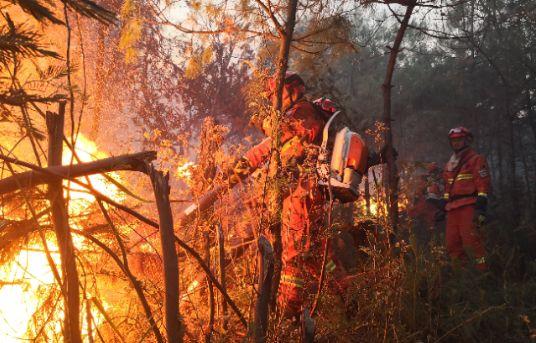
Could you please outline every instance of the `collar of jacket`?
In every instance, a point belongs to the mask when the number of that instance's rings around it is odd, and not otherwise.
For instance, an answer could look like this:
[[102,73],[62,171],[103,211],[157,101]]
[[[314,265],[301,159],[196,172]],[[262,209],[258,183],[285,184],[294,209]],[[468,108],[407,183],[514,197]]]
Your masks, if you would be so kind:
[[447,164],[447,170],[450,171],[454,171],[458,166],[461,161],[464,161],[465,163],[469,160],[472,155],[476,154],[476,152],[469,146],[456,153],[453,153],[450,159]]

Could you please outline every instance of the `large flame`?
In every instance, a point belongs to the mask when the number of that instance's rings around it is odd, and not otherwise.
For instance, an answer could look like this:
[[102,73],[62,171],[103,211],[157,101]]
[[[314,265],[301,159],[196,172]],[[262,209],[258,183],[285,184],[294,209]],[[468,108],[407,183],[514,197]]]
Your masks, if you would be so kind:
[[[70,215],[74,215],[82,213],[95,202],[95,197],[88,192],[85,188],[77,184],[65,181],[65,185],[70,189],[65,191],[65,195],[70,197],[69,208]],[[83,162],[89,162],[95,160],[109,157],[107,154],[99,150],[96,144],[79,133],[75,146],[76,156]],[[104,176],[100,174],[96,174],[88,177],[92,187],[101,193],[119,202],[124,201],[124,194],[120,192],[117,187]],[[77,162],[69,149],[63,156],[63,164],[66,165]],[[106,173],[109,177],[121,183],[121,177],[115,172]],[[81,181],[87,183],[86,178],[80,178]]]
[[[11,262],[0,266],[0,342],[19,342],[25,340],[31,340],[32,325],[32,318],[52,289],[58,285],[52,272],[42,245],[38,243],[30,243],[23,249],[16,253]],[[83,214],[95,202],[95,198],[82,187],[66,180],[64,184],[70,189],[65,191],[65,195],[69,197],[69,216],[75,216]],[[80,134],[76,143],[76,155],[83,162],[109,157],[97,148],[96,144]],[[94,189],[119,202],[124,201],[124,196],[115,185],[102,175],[93,175],[88,178]],[[46,326],[46,337],[61,337],[61,317],[64,313],[56,311],[59,315],[55,317],[53,321]],[[47,238],[47,244],[57,268],[61,274],[60,260],[56,240]],[[103,320],[101,314],[93,308],[91,311],[94,325],[98,326]],[[66,149],[63,159],[63,164],[78,163],[73,157],[70,151]],[[80,236],[73,236],[76,248],[81,252],[84,248],[84,241]],[[81,224],[72,218],[69,225],[82,229]],[[116,173],[108,173],[108,176],[119,182],[121,177]],[[82,328],[83,335],[87,335],[87,323]],[[80,180],[87,183],[86,178],[80,178]]]
[[[48,295],[57,285],[56,281],[40,244],[32,244],[18,252],[13,262],[0,267],[0,302],[2,306],[0,310],[0,342],[20,342],[34,338],[28,335],[32,332],[32,317],[42,304]],[[58,317],[45,326],[46,337],[61,337],[61,320],[64,312],[60,312]],[[61,274],[60,259],[56,244],[52,239],[46,242],[50,250],[50,254]],[[93,321],[92,325],[97,326],[103,322],[103,317],[94,307],[91,311]],[[83,325],[82,330],[83,336],[87,336],[87,325]]]
[[190,181],[192,177],[192,168],[196,165],[192,162],[188,161],[184,163],[179,165],[176,169],[176,176],[180,179],[184,180],[186,182]]

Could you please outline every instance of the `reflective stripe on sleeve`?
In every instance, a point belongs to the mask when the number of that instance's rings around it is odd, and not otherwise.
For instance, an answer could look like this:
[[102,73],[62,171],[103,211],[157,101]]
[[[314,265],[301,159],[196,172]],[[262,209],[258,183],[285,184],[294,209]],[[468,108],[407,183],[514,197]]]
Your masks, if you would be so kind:
[[471,180],[473,179],[473,175],[471,174],[460,174],[456,177],[456,181],[465,180]]
[[326,264],[326,271],[329,273],[333,272],[336,268],[336,265],[333,260],[329,260]]
[[291,285],[295,287],[302,288],[304,287],[304,280],[295,276],[291,275],[284,274],[282,275],[281,276],[281,283],[284,284]]
[[447,200],[449,199],[449,193],[444,193],[443,198]]
[[487,193],[483,192],[478,192],[477,196],[478,194],[478,196],[487,197]]

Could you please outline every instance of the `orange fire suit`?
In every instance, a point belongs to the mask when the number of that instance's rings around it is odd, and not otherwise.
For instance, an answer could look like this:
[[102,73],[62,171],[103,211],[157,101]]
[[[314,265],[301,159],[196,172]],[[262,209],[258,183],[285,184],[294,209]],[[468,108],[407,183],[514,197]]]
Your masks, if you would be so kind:
[[[282,259],[283,263],[279,293],[279,302],[286,314],[293,315],[299,314],[302,306],[313,289],[321,270],[322,254],[322,244],[319,234],[324,221],[324,214],[325,196],[317,181],[315,168],[300,167],[292,169],[295,162],[299,165],[305,160],[311,160],[311,154],[317,154],[323,128],[325,123],[311,103],[303,99],[293,105],[284,115],[281,125],[282,137],[281,159],[284,170],[292,170],[299,169],[298,173],[291,173],[288,184],[288,191],[283,201],[282,218],[282,242],[283,246]],[[259,144],[250,149],[245,156],[252,168],[259,168],[269,157],[272,142],[271,138],[266,138]],[[336,266],[331,259],[325,268],[329,272],[334,271]]]
[[485,250],[483,240],[473,219],[475,214],[475,205],[478,197],[487,197],[490,186],[490,175],[485,157],[476,153],[472,148],[467,148],[458,153],[453,155],[447,164],[443,175],[445,183],[445,189],[444,198],[447,202],[445,208],[447,212],[446,233],[446,240],[447,250],[452,259],[458,259],[463,262],[467,261],[467,252],[474,258],[475,266],[480,270],[486,269]]

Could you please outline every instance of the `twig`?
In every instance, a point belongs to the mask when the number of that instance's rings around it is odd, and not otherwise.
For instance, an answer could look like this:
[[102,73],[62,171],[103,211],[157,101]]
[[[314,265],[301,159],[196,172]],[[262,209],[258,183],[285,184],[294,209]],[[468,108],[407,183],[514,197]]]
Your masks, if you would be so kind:
[[98,246],[108,254],[114,261],[127,277],[135,290],[139,298],[146,315],[153,331],[156,337],[158,342],[163,342],[163,338],[157,328],[156,321],[153,316],[151,312],[150,307],[143,293],[143,290],[141,284],[137,279],[131,272],[128,266],[123,263],[117,255],[117,254],[110,249],[107,245],[91,235],[84,231],[80,230],[73,229],[72,231],[75,233],[85,237]]
[[[206,278],[209,294],[209,321],[208,330],[205,337],[205,342],[210,343],[211,341],[212,333],[214,329],[214,324],[215,304],[213,284],[208,276]],[[208,232],[204,232],[205,243],[205,247],[206,259],[207,267],[210,268],[210,236]]]
[[[223,233],[222,226],[221,222],[219,222],[217,228],[218,247],[219,263],[220,281],[222,285],[223,291],[227,291],[226,283],[225,262],[225,252],[224,248],[225,238]],[[227,303],[224,301],[222,301],[222,326],[223,330],[227,330]]]
[[437,343],[448,337],[449,335],[461,327],[481,317],[491,311],[504,308],[507,304],[501,304],[503,305],[496,306],[492,306],[482,311],[476,313],[447,332],[437,340],[435,342]]
[[220,283],[210,270],[199,254],[191,247],[175,235],[175,239],[176,243],[195,259],[215,286],[216,286],[235,313],[239,318],[244,327],[247,327],[247,322],[244,317],[235,303],[225,291]]

